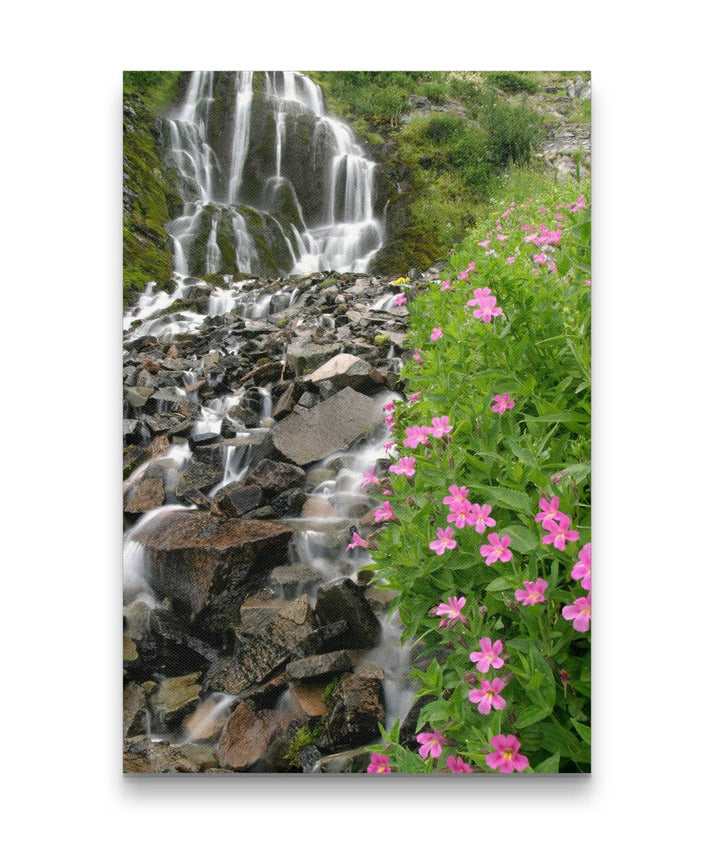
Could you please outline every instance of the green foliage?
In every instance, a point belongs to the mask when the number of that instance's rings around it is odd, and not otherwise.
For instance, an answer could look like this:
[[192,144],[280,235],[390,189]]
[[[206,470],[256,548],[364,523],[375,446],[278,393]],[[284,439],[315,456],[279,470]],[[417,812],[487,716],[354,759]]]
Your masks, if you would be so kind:
[[538,91],[539,87],[526,73],[509,71],[494,71],[490,72],[485,72],[484,76],[488,83],[508,93],[517,93],[521,92],[534,93]]
[[[571,575],[581,547],[590,542],[590,215],[577,188],[551,188],[543,206],[530,200],[504,203],[482,229],[475,229],[453,253],[448,276],[453,289],[441,291],[439,282],[410,301],[410,344],[423,356],[421,365],[410,359],[402,370],[410,391],[421,393],[417,404],[395,403],[395,437],[402,454],[416,457],[415,477],[392,476],[392,506],[398,522],[387,525],[372,556],[378,580],[398,594],[393,603],[403,622],[405,638],[423,638],[431,662],[427,669],[413,671],[419,685],[416,695],[434,697],[420,712],[417,731],[439,730],[449,742],[439,762],[424,762],[386,733],[376,750],[389,754],[394,771],[419,772],[444,769],[447,754],[460,755],[477,770],[487,771],[492,735],[516,734],[533,772],[587,772],[590,768],[590,633],[576,630],[561,609],[588,594]],[[495,526],[480,534],[472,526],[454,530],[457,548],[438,556],[427,547],[439,528],[447,527],[448,507],[442,503],[450,484],[468,487],[470,502],[491,505]],[[580,537],[560,550],[541,539],[548,533],[535,519],[540,499],[556,496]],[[506,708],[484,715],[467,696],[472,687],[468,674],[476,681],[503,677]],[[447,439],[430,438],[428,447],[402,448],[406,427],[424,425],[445,414],[454,428]],[[469,658],[483,637],[503,641],[504,668],[480,675]],[[467,302],[480,287],[490,287],[503,311],[489,324],[475,318]],[[510,537],[511,561],[488,564],[478,551],[492,533]],[[464,621],[441,629],[431,610],[452,597],[465,597]],[[513,592],[541,578],[548,583],[543,604],[521,606]],[[516,405],[502,414],[492,411],[494,397],[507,393]],[[524,239],[540,232],[540,223],[556,233],[542,247]],[[503,247],[497,239],[496,218],[507,239]],[[431,342],[429,333],[440,326],[443,337]],[[491,252],[477,245],[489,239]],[[551,265],[533,258],[542,254]]]
[[163,111],[177,94],[182,73],[178,71],[124,71],[123,76],[123,91],[125,95],[131,94],[140,95],[151,113],[157,114]]
[[307,746],[312,745],[319,739],[319,733],[317,729],[311,729],[307,726],[301,726],[291,740],[286,754],[284,758],[292,767],[303,767],[299,757],[299,752]]

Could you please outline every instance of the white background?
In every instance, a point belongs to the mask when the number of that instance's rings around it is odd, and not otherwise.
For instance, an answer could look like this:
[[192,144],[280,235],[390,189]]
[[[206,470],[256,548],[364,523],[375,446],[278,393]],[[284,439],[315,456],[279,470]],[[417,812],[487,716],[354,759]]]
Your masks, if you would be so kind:
[[[718,226],[716,29],[702,3],[469,4],[314,3],[79,2],[12,4],[3,14],[1,174],[2,436],[2,752],[7,853],[237,853],[283,847],[293,852],[487,851],[544,853],[668,852],[679,847],[701,854],[715,838],[712,800],[718,744],[717,355]],[[358,777],[340,780],[315,777],[122,778],[120,771],[121,391],[121,69],[250,68],[590,69],[593,73],[594,299],[594,773],[590,778],[474,777]]]

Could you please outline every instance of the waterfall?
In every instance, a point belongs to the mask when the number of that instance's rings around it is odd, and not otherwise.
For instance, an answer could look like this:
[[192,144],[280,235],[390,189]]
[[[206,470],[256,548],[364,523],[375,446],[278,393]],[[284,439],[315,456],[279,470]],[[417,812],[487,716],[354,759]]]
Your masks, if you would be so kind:
[[250,71],[226,72],[192,72],[182,104],[163,123],[163,142],[166,160],[175,173],[184,211],[166,226],[173,243],[175,277],[247,273],[271,276],[327,270],[366,272],[384,240],[383,220],[377,211],[377,165],[367,157],[348,125],[326,114],[321,89],[306,76],[296,72],[267,72],[261,77]]

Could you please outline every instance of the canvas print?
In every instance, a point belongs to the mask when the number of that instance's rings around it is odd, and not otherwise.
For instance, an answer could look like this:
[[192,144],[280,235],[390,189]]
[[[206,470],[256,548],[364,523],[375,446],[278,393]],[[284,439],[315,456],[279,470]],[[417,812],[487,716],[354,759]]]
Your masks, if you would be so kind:
[[514,775],[590,773],[591,767],[591,460],[590,75],[588,71],[368,72],[336,71],[127,71],[123,83],[123,770],[129,774],[192,773]]

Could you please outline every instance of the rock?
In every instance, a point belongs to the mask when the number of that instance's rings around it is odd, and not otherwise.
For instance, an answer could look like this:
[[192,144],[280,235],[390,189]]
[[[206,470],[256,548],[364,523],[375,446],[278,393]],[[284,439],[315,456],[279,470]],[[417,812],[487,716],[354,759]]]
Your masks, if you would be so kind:
[[123,692],[123,737],[132,737],[145,733],[146,723],[146,715],[145,694],[142,688],[137,684],[133,682],[126,685]]
[[284,457],[301,466],[317,461],[333,453],[346,448],[383,422],[382,406],[378,401],[346,387],[329,400],[317,405],[305,414],[293,414],[274,426],[272,436],[275,447]]
[[160,682],[156,690],[150,698],[151,707],[162,725],[166,727],[177,723],[188,713],[190,708],[198,701],[201,687],[197,681],[201,674],[199,671],[190,674],[174,677],[166,678]]
[[336,516],[336,512],[332,504],[322,497],[318,496],[309,496],[302,507],[301,516],[305,518],[331,518]]
[[150,459],[151,453],[149,449],[132,445],[125,448],[123,454],[123,478],[128,478],[136,468]]
[[195,617],[206,607],[208,621],[214,616],[213,624],[228,622],[232,615],[236,615],[253,579],[286,558],[286,546],[293,532],[291,528],[278,523],[234,518],[224,519],[202,511],[173,511],[165,514],[160,513],[136,533],[134,539],[145,546],[149,560],[148,581],[159,594],[170,597],[186,605]]
[[368,750],[362,749],[355,749],[349,751],[328,755],[320,759],[317,763],[312,772],[332,774],[347,773],[366,773],[368,767],[371,759],[371,754]]
[[307,496],[303,489],[297,488],[293,488],[283,492],[272,501],[271,506],[279,518],[296,517],[300,515],[304,506]]
[[223,472],[222,466],[210,464],[194,459],[186,468],[181,471],[178,477],[175,489],[176,494],[180,499],[192,490],[206,491],[222,480]]
[[161,478],[144,478],[139,482],[137,490],[130,500],[125,504],[124,510],[129,513],[142,513],[158,507],[164,503],[165,497],[163,482]]
[[320,625],[328,625],[343,619],[348,623],[348,631],[339,641],[344,647],[361,649],[374,647],[379,643],[382,632],[381,624],[365,598],[363,590],[350,579],[344,578],[319,588],[317,596],[316,614]]
[[383,698],[382,682],[374,678],[353,674],[343,675],[331,694],[328,704],[330,711],[325,724],[324,742],[333,749],[341,749],[369,743],[378,737],[378,724],[384,721],[385,713]]
[[[184,674],[190,669],[204,671],[216,656],[214,649],[194,634],[187,622],[170,610],[157,608],[153,610],[147,617],[146,629],[137,640],[139,659],[128,671],[138,680],[144,680],[156,674]],[[137,625],[142,616],[137,616]]]
[[299,467],[294,465],[271,460],[266,458],[258,463],[245,480],[246,485],[254,485],[260,487],[267,498],[275,497],[282,492],[294,487],[302,485],[305,478],[305,471]]
[[320,366],[333,356],[341,351],[342,346],[338,343],[325,345],[314,344],[303,341],[296,341],[289,345],[287,351],[287,362],[297,377],[306,374]]
[[129,774],[150,774],[179,772],[184,773],[195,773],[209,770],[217,765],[217,760],[211,747],[191,744],[186,744],[180,747],[173,747],[166,743],[153,740],[142,736],[125,739],[123,746],[123,772]]
[[286,674],[289,680],[294,682],[320,678],[352,670],[352,663],[346,651],[337,651],[332,653],[316,655],[292,662],[286,667]]
[[189,437],[189,448],[194,451],[198,447],[218,443],[219,439],[219,434],[206,432]]
[[246,703],[241,702],[227,721],[218,742],[216,752],[219,765],[237,770],[244,770],[256,763],[263,757],[272,739],[283,731],[289,724],[288,716],[279,714],[275,711],[269,710],[253,711]]
[[183,729],[185,734],[191,741],[208,740],[218,735],[222,730],[231,713],[231,706],[227,702],[229,697],[220,696],[214,697],[209,697],[203,700],[194,711],[183,720]]
[[312,745],[308,745],[300,749],[297,754],[304,773],[311,773],[317,763],[321,759],[322,754],[316,746]]
[[128,634],[123,635],[123,662],[131,662],[138,659],[138,652],[135,644]]
[[277,401],[273,408],[272,413],[273,418],[277,420],[281,419],[290,414],[296,403],[296,384],[290,383]]
[[240,697],[254,708],[259,709],[271,708],[275,706],[280,696],[288,687],[287,679],[284,672],[272,678],[259,686],[255,686],[241,692]]
[[375,389],[383,383],[382,375],[363,359],[348,353],[340,353],[312,373],[306,380],[315,383],[319,383],[323,381],[331,381],[336,388],[350,387],[356,390],[365,392]]
[[323,699],[323,695],[325,688],[325,682],[312,683],[296,684],[291,687],[290,693],[293,698],[306,714],[311,717],[318,716],[325,716],[327,713],[327,709]]
[[269,584],[273,587],[281,587],[285,597],[293,596],[297,590],[303,587],[315,585],[323,579],[322,575],[315,569],[302,565],[292,565],[288,566],[280,566],[275,568],[270,575]]
[[138,409],[142,409],[153,392],[152,387],[125,387],[124,393],[125,399],[131,407]]
[[248,485],[240,483],[233,483],[225,487],[214,496],[220,509],[227,517],[240,517],[245,513],[260,506],[263,494],[261,488],[256,485]]

